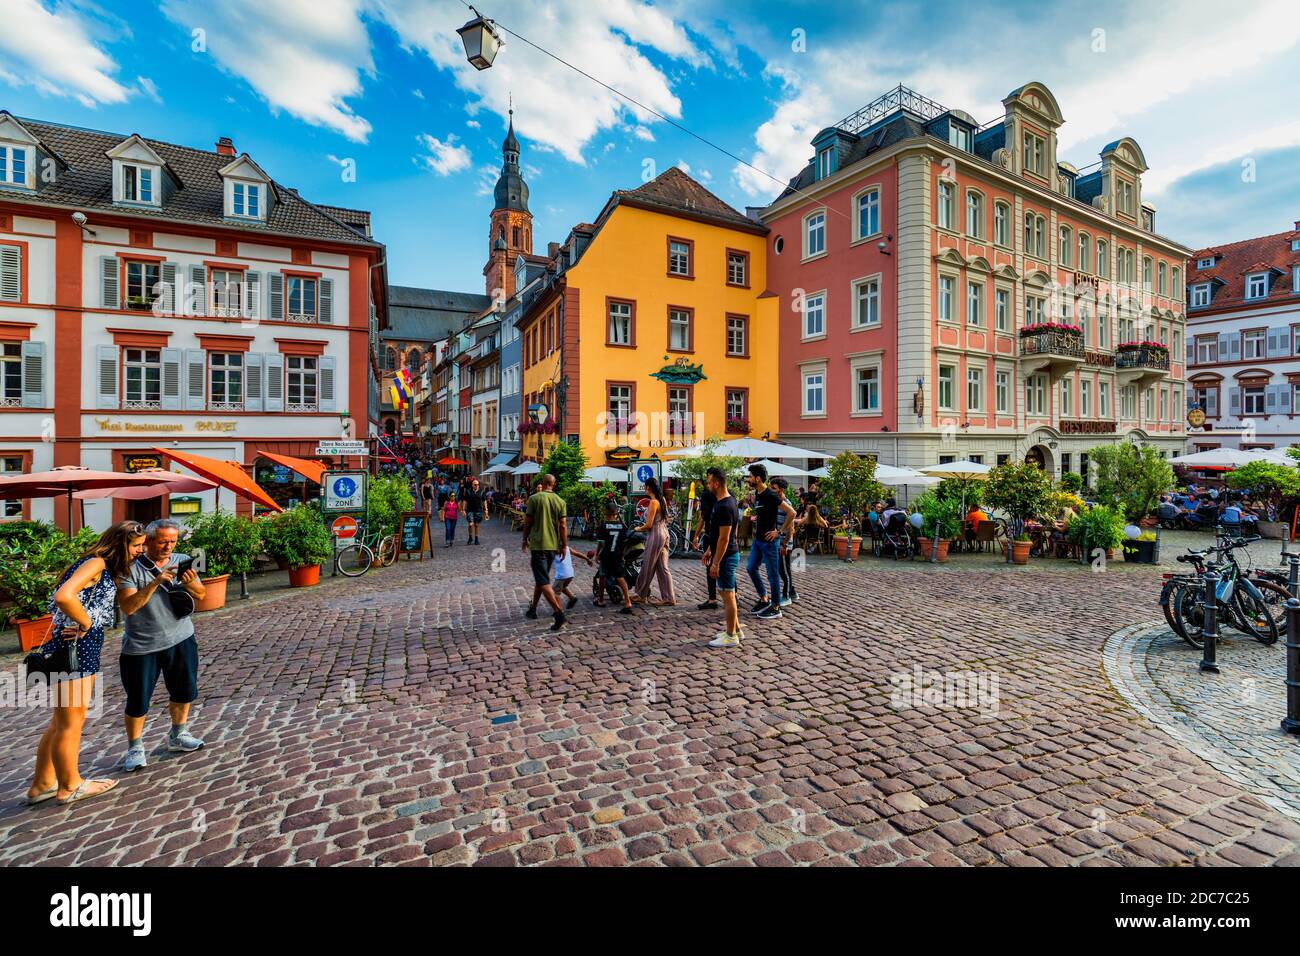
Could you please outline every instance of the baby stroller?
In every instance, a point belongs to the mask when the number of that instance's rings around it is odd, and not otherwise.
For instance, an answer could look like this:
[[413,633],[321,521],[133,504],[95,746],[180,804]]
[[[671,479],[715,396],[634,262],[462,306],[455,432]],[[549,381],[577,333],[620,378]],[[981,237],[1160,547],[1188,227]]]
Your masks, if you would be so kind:
[[875,524],[879,534],[873,534],[873,552],[877,558],[889,553],[896,559],[912,559],[914,551],[914,546],[908,527],[907,516],[900,512],[893,513],[887,522],[882,523],[877,519]]
[[[634,585],[640,574],[645,545],[645,535],[634,532],[627,532],[621,555],[622,575],[627,582],[630,588]],[[622,592],[616,580],[606,580],[598,564],[592,583],[593,599],[600,600],[602,584],[604,586],[607,598],[615,604],[620,604],[623,600]]]

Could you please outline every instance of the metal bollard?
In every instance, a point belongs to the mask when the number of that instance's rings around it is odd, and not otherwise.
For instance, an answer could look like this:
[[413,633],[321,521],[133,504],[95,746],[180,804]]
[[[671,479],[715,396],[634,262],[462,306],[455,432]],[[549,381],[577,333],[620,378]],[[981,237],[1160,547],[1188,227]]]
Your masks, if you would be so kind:
[[1216,643],[1218,634],[1217,615],[1217,586],[1219,582],[1219,575],[1215,569],[1208,569],[1204,576],[1204,587],[1202,607],[1203,618],[1201,636],[1203,643],[1203,656],[1199,666],[1202,672],[1220,673],[1216,661]]
[[247,577],[246,573],[241,572],[239,577],[240,583],[240,599],[246,599],[250,597],[247,586]]
[[1287,712],[1281,723],[1282,730],[1292,734],[1300,734],[1300,600],[1293,597],[1286,602],[1287,633],[1285,646],[1286,650],[1286,664]]
[[1289,564],[1288,591],[1292,598],[1300,597],[1300,553],[1294,552],[1286,554]]

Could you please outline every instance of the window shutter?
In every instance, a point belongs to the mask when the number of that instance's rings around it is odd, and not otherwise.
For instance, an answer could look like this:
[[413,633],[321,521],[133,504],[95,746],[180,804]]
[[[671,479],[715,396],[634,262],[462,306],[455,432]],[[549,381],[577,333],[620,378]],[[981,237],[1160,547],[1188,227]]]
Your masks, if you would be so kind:
[[319,361],[319,411],[324,412],[336,412],[338,408],[335,389],[337,360],[335,356],[322,356]]
[[121,304],[119,292],[119,267],[117,258],[105,256],[100,258],[101,276],[101,307],[117,309]]
[[164,313],[171,315],[175,315],[177,311],[176,306],[176,294],[177,290],[178,266],[173,262],[164,262],[161,266],[160,272],[161,278],[161,308]]
[[244,284],[245,295],[244,314],[246,318],[256,319],[260,317],[261,273],[249,271],[245,273]]
[[245,354],[245,411],[263,411],[263,357],[261,353],[250,352]]
[[1229,360],[1235,361],[1241,359],[1241,338],[1239,334],[1230,334],[1229,339],[1230,353]]
[[1265,409],[1266,413],[1273,414],[1277,412],[1278,400],[1277,390],[1276,386],[1271,385],[1265,388]]
[[189,295],[192,315],[205,315],[208,297],[206,267],[199,265],[193,265],[189,267],[190,283]]
[[162,374],[162,410],[181,410],[182,406],[182,385],[181,385],[183,350],[178,348],[163,348],[161,352]]
[[26,341],[21,344],[21,363],[22,369],[21,396],[22,406],[29,408],[47,408],[45,380],[45,342]]
[[114,345],[98,345],[97,350],[97,408],[119,408],[118,393],[119,382],[118,371],[119,349]]
[[1229,392],[1229,409],[1230,415],[1239,416],[1241,412],[1241,404],[1242,392],[1240,387],[1232,387]]
[[284,356],[280,353],[264,353],[263,358],[266,374],[266,384],[264,396],[264,411],[269,412],[279,412],[284,411]]
[[21,247],[15,246],[0,246],[0,301],[19,301],[21,296],[21,277],[22,273],[21,254]]
[[284,320],[284,276],[280,273],[269,273],[268,278],[268,319],[273,320]]
[[1217,417],[1218,413],[1218,390],[1209,390],[1206,395],[1205,412],[1208,417]]
[[333,299],[332,292],[333,280],[327,279],[320,279],[319,284],[318,307],[318,319],[320,323],[333,323]]
[[1196,350],[1195,340],[1189,336],[1186,343],[1186,364],[1189,365],[1195,364]]
[[201,349],[186,349],[185,354],[186,376],[186,390],[185,409],[193,411],[202,411],[205,407],[206,381],[206,352]]

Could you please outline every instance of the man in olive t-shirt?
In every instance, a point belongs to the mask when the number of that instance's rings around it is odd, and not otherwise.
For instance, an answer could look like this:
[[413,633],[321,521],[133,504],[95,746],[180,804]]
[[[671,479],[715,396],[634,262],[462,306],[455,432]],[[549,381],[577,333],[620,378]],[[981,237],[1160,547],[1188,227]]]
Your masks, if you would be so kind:
[[538,479],[536,492],[527,501],[523,530],[523,550],[531,552],[531,564],[535,585],[533,598],[525,617],[536,618],[538,602],[543,596],[552,608],[554,621],[550,630],[558,630],[565,622],[565,617],[550,582],[550,574],[555,555],[568,547],[565,501],[554,493],[555,479],[552,474],[544,474]]

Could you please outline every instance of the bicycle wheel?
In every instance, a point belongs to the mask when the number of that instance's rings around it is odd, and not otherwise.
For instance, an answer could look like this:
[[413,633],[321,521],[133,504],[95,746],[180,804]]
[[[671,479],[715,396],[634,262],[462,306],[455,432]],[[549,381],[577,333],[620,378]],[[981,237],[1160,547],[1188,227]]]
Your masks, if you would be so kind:
[[[1260,592],[1263,599],[1261,607],[1270,619],[1271,629],[1261,632],[1251,628],[1250,633],[1263,644],[1270,645],[1277,641],[1279,635],[1286,631],[1285,605],[1290,595],[1285,588],[1273,582],[1256,580],[1253,583]],[[1260,604],[1253,596],[1243,594],[1242,596],[1254,604]]]
[[1166,582],[1162,590],[1161,601],[1162,611],[1168,624],[1173,632],[1187,642],[1188,636],[1183,623],[1177,612],[1177,603],[1181,592],[1189,586],[1189,582],[1177,579]]
[[1192,647],[1199,650],[1203,648],[1201,633],[1203,625],[1203,610],[1201,605],[1202,589],[1186,586],[1178,589],[1172,597],[1175,603],[1175,616],[1182,626],[1177,629],[1180,637]]
[[682,534],[675,525],[668,525],[668,551],[670,557],[676,556],[681,552],[682,544]]
[[374,553],[377,564],[381,567],[388,567],[396,562],[398,551],[398,539],[396,533],[388,536],[381,538]]
[[374,561],[373,553],[365,544],[355,543],[343,549],[338,554],[337,559],[339,572],[348,577],[358,577],[366,573],[371,567]]

